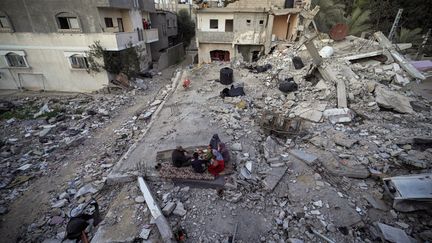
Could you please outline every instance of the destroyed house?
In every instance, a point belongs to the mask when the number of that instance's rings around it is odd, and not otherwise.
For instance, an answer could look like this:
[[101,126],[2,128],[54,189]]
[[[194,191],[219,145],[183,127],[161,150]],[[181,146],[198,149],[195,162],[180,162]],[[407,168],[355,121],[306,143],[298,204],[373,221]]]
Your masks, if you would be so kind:
[[113,75],[103,70],[96,73],[88,73],[89,62],[86,51],[90,50],[88,46],[98,41],[106,51],[121,53],[131,46],[139,46],[144,60],[141,60],[141,67],[145,68],[151,60],[150,44],[159,41],[158,29],[154,27],[148,28],[143,27],[144,19],[150,19],[150,14],[156,11],[153,0],[107,0],[73,1],[62,0],[50,1],[46,0],[32,1],[21,1],[5,0],[0,2],[0,89],[51,90],[59,91],[90,92],[100,89],[108,85]]
[[215,61],[229,61],[240,56],[247,62],[255,61],[263,54],[269,52],[272,45],[281,42],[295,42],[299,36],[298,32],[304,30],[307,23],[310,1],[253,1],[245,0],[228,4],[226,8],[219,5],[205,5],[196,10],[197,21],[196,28],[196,39],[200,63]]

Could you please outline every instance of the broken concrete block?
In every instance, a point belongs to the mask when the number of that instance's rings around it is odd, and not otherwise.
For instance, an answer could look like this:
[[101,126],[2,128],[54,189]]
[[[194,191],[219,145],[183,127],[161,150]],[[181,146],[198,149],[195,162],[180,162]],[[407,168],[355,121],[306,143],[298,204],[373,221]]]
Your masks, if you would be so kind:
[[231,149],[234,151],[242,151],[242,147],[241,143],[235,143],[231,145]]
[[388,211],[389,209],[385,202],[380,199],[378,199],[373,196],[369,194],[367,194],[363,197],[370,203],[373,208],[378,209],[384,211]]
[[404,230],[393,227],[382,223],[376,222],[374,224],[380,235],[382,239],[382,240],[386,240],[391,242],[400,243],[411,243],[413,242],[410,237],[406,234]]
[[387,90],[383,87],[382,86],[378,86],[375,90],[376,100],[377,104],[381,107],[388,109],[390,109],[400,113],[406,113],[410,114],[414,113],[410,103],[410,99],[404,96],[392,91]]
[[304,162],[309,165],[312,165],[316,163],[318,159],[318,157],[312,154],[305,152],[301,150],[290,150],[289,153],[296,158]]
[[149,238],[151,232],[151,228],[143,228],[141,232],[140,233],[140,238],[146,240]]
[[344,134],[338,133],[336,135],[335,133],[334,140],[335,144],[342,146],[346,148],[351,148],[354,144],[358,142],[358,140],[347,138]]
[[185,215],[186,215],[187,212],[184,207],[183,203],[179,202],[177,202],[177,204],[173,212],[173,214],[178,216],[183,217]]
[[395,74],[393,81],[398,84],[404,86],[410,83],[410,80],[406,78],[399,74]]
[[314,122],[320,122],[323,114],[322,113],[321,111],[313,110],[307,110],[305,111],[300,113],[299,117],[300,117],[307,120]]
[[75,193],[75,198],[77,198],[84,195],[89,193],[93,194],[97,192],[99,190],[97,190],[90,184],[88,184],[80,188],[76,194]]
[[323,115],[333,124],[342,123],[346,123],[351,122],[355,115],[353,111],[352,111],[348,108],[336,108],[332,109],[328,109],[324,111]]
[[68,201],[67,199],[64,199],[60,200],[52,204],[52,207],[55,208],[60,208],[64,206],[65,206]]
[[315,86],[315,89],[320,91],[323,90],[327,90],[328,88],[328,86],[324,80],[320,80]]
[[271,191],[275,188],[284,175],[287,169],[287,167],[283,167],[279,168],[272,168],[268,173],[267,171],[267,175],[264,180],[263,183],[266,189],[266,190]]
[[174,210],[176,207],[176,203],[172,202],[168,202],[162,210],[162,212],[165,216],[169,216]]

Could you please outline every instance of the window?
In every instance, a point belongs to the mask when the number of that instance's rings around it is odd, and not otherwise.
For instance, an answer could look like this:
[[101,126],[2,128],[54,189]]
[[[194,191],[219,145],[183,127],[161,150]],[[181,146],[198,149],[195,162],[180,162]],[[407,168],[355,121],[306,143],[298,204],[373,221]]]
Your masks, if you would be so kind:
[[6,59],[8,63],[9,67],[27,67],[27,64],[25,60],[25,57],[17,54],[15,53],[9,53],[6,55]]
[[210,19],[210,29],[218,29],[218,20],[216,19]]
[[10,25],[8,20],[6,16],[0,16],[0,28],[10,28]]
[[64,12],[57,14],[56,16],[58,27],[61,30],[74,30],[72,31],[80,30],[80,27],[79,22],[77,17],[70,13]]
[[81,55],[74,55],[69,58],[70,59],[71,67],[75,69],[87,69],[89,67],[87,58]]
[[113,27],[113,22],[112,18],[104,18],[106,28],[113,28],[114,26]]
[[124,32],[124,28],[122,18],[117,18],[117,21],[119,32]]
[[265,24],[264,23],[264,20],[260,20],[259,23],[261,25]]
[[246,20],[247,25],[250,25],[251,24],[251,20]]
[[226,19],[225,22],[225,32],[233,32],[233,20],[231,19]]

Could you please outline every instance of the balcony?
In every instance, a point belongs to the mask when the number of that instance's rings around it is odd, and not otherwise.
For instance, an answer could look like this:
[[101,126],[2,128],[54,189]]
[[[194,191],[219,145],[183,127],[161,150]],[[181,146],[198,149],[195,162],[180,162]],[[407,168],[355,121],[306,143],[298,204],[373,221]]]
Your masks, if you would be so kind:
[[216,32],[202,31],[198,31],[197,34],[197,39],[199,43],[232,43],[234,38],[234,33],[232,32]]
[[100,7],[116,8],[123,9],[139,8],[150,12],[154,12],[155,10],[155,5],[153,1],[154,0],[97,0],[97,6]]
[[143,36],[145,43],[151,43],[155,42],[159,40],[158,35],[158,30],[157,28],[153,28],[151,29],[145,29],[143,32]]

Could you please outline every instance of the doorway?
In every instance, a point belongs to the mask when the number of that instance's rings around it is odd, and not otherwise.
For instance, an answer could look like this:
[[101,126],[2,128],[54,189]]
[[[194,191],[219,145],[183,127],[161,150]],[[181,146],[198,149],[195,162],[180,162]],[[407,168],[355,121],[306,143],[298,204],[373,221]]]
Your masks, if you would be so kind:
[[117,18],[117,21],[119,32],[124,32],[124,29],[123,22],[122,18]]
[[214,51],[210,51],[211,62],[212,61],[230,61],[230,55],[229,51],[217,50],[212,50]]

